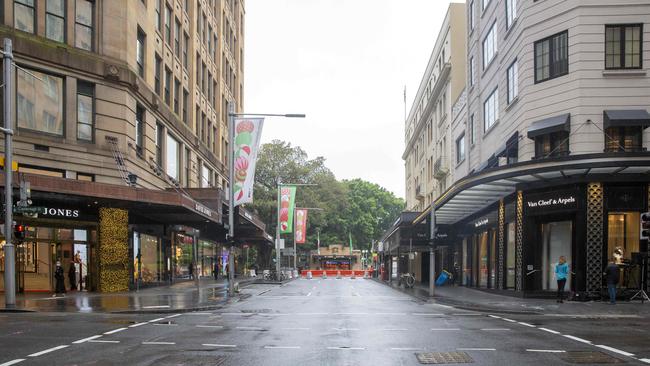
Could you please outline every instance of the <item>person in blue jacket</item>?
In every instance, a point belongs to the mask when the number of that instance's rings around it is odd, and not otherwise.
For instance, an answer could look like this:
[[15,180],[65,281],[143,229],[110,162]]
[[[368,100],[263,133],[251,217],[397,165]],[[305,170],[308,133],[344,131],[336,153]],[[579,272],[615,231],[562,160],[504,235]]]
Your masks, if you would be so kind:
[[560,256],[559,261],[555,268],[555,274],[557,282],[557,303],[563,303],[564,295],[564,290],[566,283],[569,271],[569,267],[564,256]]

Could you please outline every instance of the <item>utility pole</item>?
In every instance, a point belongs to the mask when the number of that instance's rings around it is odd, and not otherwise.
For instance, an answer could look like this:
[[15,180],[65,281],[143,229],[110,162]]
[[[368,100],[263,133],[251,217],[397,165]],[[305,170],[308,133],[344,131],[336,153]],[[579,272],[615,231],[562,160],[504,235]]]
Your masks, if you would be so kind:
[[235,273],[234,262],[234,251],[235,247],[234,236],[234,213],[235,209],[234,200],[234,138],[235,131],[234,122],[234,103],[230,102],[228,104],[228,117],[229,139],[228,157],[229,159],[229,215],[228,220],[229,224],[228,239],[231,245],[229,250],[228,263],[229,268],[228,273],[228,295],[233,296],[235,291],[234,284]]
[[2,129],[5,139],[5,161],[4,165],[5,183],[5,244],[4,248],[5,260],[4,284],[5,294],[5,304],[6,308],[15,308],[15,283],[16,279],[15,256],[15,251],[12,239],[13,231],[13,224],[12,211],[13,207],[12,188],[12,152],[13,118],[12,114],[13,110],[12,96],[13,90],[13,81],[12,68],[13,64],[12,43],[11,39],[4,38],[3,63],[4,95],[4,128]]

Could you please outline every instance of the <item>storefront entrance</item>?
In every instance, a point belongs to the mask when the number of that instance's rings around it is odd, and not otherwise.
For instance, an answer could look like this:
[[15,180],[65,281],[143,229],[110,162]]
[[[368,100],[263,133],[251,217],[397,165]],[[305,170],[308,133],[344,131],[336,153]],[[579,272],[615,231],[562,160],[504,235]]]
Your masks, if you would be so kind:
[[540,224],[541,237],[542,277],[542,290],[557,290],[557,279],[555,275],[555,268],[558,263],[561,256],[565,257],[566,262],[569,264],[570,270],[569,276],[567,279],[567,289],[570,289],[571,279],[571,271],[573,271],[572,261],[573,235],[573,225],[572,221],[558,221]]

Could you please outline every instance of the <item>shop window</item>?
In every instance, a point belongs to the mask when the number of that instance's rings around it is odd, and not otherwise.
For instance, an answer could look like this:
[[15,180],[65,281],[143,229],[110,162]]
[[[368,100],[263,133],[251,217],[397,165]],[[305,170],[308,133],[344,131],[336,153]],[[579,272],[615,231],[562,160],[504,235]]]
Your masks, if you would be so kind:
[[77,81],[77,139],[87,141],[94,141],[94,85],[83,81]]
[[551,79],[568,74],[568,31],[551,36],[536,42],[534,47],[535,59],[535,82],[537,83]]
[[[134,269],[134,277],[139,279],[144,283],[158,282],[162,280],[163,262],[163,254],[160,240],[157,237],[134,232],[134,260],[135,264]],[[139,252],[139,262],[138,264],[137,256]]]
[[18,128],[57,135],[63,135],[63,79],[59,77],[31,70],[28,72],[19,67],[16,71],[17,84],[16,89],[16,103],[17,107],[16,114]]
[[608,243],[607,258],[615,257],[619,263],[629,262],[632,258],[632,253],[639,252],[640,248],[640,241],[639,237],[640,229],[640,212],[613,212],[608,214]]
[[488,232],[484,232],[478,235],[478,275],[479,277],[478,286],[482,288],[488,288]]
[[31,33],[34,33],[35,27],[35,0],[14,0],[14,27],[19,30]]
[[642,144],[643,126],[618,126],[616,127],[610,127],[605,130],[605,152],[637,152],[644,151]]
[[534,138],[535,142],[535,155],[534,159],[541,159],[551,157],[565,156],[569,154],[569,133],[565,131],[561,131],[537,136]]
[[64,0],[47,0],[46,7],[46,17],[45,21],[46,25],[46,37],[57,42],[65,42],[65,7]]
[[78,0],[74,3],[76,4],[75,17],[75,47],[91,51],[93,50],[93,12],[94,2],[87,0]]
[[515,288],[515,265],[516,261],[515,242],[515,223],[507,223],[507,237],[506,260],[506,288]]
[[605,69],[638,69],[642,67],[642,24],[634,24],[630,25],[606,25],[605,30]]
[[[553,222],[541,224],[542,250],[542,290],[557,290],[557,280],[555,277],[555,267],[559,261],[560,256],[564,256],[570,267],[570,272],[575,270],[571,268],[572,262],[572,248],[573,244],[572,237],[572,221],[563,221],[559,222]],[[567,290],[570,290],[571,277],[570,273],[567,282]]]

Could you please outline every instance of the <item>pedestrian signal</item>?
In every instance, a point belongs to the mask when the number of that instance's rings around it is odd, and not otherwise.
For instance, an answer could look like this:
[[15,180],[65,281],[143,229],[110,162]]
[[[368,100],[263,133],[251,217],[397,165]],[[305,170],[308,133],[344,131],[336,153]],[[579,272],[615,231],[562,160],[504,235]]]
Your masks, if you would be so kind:
[[25,233],[26,229],[25,225],[19,224],[14,226],[14,236],[17,241],[23,241],[25,238]]

